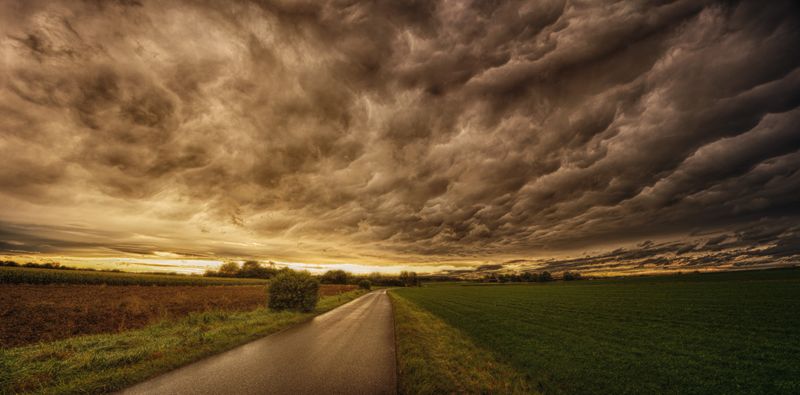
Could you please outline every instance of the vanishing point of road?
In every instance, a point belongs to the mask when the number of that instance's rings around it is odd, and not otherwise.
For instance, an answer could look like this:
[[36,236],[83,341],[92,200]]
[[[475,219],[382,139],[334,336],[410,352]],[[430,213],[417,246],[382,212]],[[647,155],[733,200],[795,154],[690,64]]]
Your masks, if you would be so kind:
[[154,378],[122,391],[124,394],[396,394],[396,367],[393,317],[391,303],[385,290],[372,292],[307,322],[214,356],[199,361]]

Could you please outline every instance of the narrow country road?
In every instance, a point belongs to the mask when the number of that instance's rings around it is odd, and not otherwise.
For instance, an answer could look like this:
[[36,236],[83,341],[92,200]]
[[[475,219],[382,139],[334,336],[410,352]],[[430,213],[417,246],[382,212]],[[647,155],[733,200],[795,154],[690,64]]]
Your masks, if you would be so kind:
[[396,392],[396,366],[392,306],[385,289],[370,293],[305,323],[167,373],[122,391],[123,394],[392,394]]

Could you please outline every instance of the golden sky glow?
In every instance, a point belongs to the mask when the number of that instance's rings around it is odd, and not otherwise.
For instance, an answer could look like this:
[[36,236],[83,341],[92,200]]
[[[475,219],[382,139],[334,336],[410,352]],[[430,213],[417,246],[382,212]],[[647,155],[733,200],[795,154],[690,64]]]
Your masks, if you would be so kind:
[[18,260],[62,260],[86,265],[173,262],[179,269],[244,259],[295,263],[317,269],[333,264],[359,271],[417,268],[420,272],[484,267],[576,269],[597,271],[737,267],[798,264],[800,240],[797,212],[800,189],[800,108],[800,12],[795,1],[729,3],[708,1],[590,3],[565,1],[486,2],[434,1],[341,3],[336,1],[141,1],[97,2],[9,1],[0,4],[0,49],[3,61],[0,93],[0,253]]

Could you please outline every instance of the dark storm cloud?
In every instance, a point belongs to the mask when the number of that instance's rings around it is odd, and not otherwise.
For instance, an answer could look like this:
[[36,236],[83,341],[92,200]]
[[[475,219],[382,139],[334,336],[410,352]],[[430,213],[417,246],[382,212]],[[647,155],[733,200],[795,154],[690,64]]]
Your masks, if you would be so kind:
[[[183,238],[140,241],[147,230],[167,226],[211,240],[229,240],[196,254],[275,255],[292,246],[298,259],[488,262],[497,256],[525,259],[532,256],[674,236],[677,241],[642,244],[633,249],[558,263],[565,267],[625,260],[647,266],[725,260],[697,256],[701,253],[731,254],[733,240],[764,245],[757,253],[737,245],[735,252],[751,256],[787,257],[798,254],[796,231],[776,230],[757,240],[734,229],[796,219],[800,184],[800,7],[793,1],[644,1],[610,2],[572,1],[490,2],[429,1],[89,2],[11,1],[2,6],[3,87],[0,96],[1,192],[7,208],[0,213],[7,224],[58,223],[64,216],[87,227],[113,226],[103,243],[135,251],[176,251],[190,255]],[[682,239],[694,232],[713,232],[713,237]],[[52,239],[45,227],[30,235]]]
[[783,217],[760,221],[731,229],[729,233],[717,234],[694,235],[688,239],[659,242],[648,240],[627,248],[618,248],[610,252],[594,253],[585,253],[579,258],[522,259],[509,260],[498,264],[481,265],[470,271],[457,273],[450,271],[454,275],[469,277],[482,276],[490,273],[529,271],[538,272],[546,270],[554,272],[577,271],[589,274],[660,272],[687,270],[757,268],[769,268],[800,265],[799,233],[800,229],[794,218]]

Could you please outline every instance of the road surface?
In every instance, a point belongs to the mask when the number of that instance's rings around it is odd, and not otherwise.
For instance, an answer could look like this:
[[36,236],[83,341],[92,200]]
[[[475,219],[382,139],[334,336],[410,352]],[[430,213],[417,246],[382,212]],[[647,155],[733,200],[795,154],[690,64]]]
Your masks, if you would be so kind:
[[126,394],[396,394],[396,367],[393,320],[391,303],[385,289],[370,293],[305,323],[183,367],[139,384],[121,392]]

